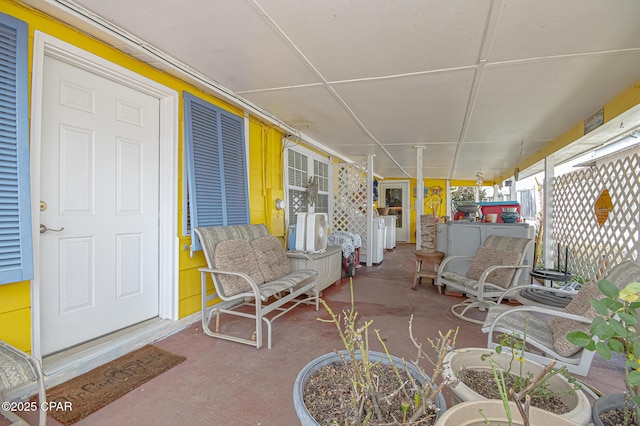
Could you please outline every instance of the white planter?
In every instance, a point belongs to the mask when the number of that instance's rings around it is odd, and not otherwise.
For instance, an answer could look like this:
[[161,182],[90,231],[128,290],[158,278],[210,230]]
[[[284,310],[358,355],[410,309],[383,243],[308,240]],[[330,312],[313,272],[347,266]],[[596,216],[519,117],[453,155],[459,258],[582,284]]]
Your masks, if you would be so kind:
[[[491,353],[494,360],[501,365],[507,365],[512,355],[506,354],[497,354],[493,349],[481,348],[461,348],[448,353],[444,361],[443,377],[457,377],[458,372],[464,368],[492,370],[488,360],[483,361],[480,355]],[[559,416],[581,425],[587,425],[591,419],[591,406],[585,394],[580,390],[576,390],[573,395],[565,394],[559,395],[570,408],[571,410]],[[460,381],[454,386],[449,387],[453,395],[453,404],[461,402],[480,400],[488,401],[487,399],[470,388]],[[556,375],[550,381],[550,389],[557,391],[572,388],[571,384],[562,376]],[[536,376],[541,372],[544,366],[536,362],[528,360],[524,363],[526,371]],[[518,364],[513,367],[518,369]]]
[[[486,426],[485,421],[480,412],[486,416],[491,425],[504,425],[508,424],[504,407],[501,400],[477,400],[458,404],[451,407],[436,421],[435,426]],[[543,410],[531,407],[529,411],[530,426],[577,426],[578,424],[562,416]],[[515,403],[510,402],[510,409],[512,414],[513,426],[520,426],[524,424]]]

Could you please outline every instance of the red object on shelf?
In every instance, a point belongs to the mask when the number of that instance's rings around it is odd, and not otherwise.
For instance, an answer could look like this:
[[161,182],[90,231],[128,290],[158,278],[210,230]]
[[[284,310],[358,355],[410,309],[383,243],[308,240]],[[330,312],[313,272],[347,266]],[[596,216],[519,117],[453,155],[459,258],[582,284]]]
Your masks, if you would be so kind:
[[[504,223],[501,217],[502,209],[505,208],[516,208],[517,213],[521,214],[521,205],[517,202],[512,202],[508,201],[506,202],[486,202],[480,203],[481,208],[481,214],[485,216],[488,214],[497,214],[497,223]],[[516,222],[522,222],[521,216]]]

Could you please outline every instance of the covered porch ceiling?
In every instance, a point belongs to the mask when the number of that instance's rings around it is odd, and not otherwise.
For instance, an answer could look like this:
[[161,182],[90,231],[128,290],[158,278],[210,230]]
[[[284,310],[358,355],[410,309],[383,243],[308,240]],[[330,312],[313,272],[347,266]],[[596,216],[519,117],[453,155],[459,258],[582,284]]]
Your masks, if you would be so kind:
[[[534,164],[520,176],[538,171],[540,164],[532,162],[553,140],[580,123],[625,90],[640,82],[640,3],[636,0],[551,0],[529,1],[495,0],[227,0],[148,0],[144,1],[112,0],[25,0],[27,4],[51,14],[159,68],[213,86],[239,104],[276,118],[295,135],[349,161],[365,161],[368,154],[374,154],[374,173],[385,178],[417,177],[416,146],[424,146],[424,178],[473,179],[479,171],[487,181],[510,176],[514,168]],[[554,158],[559,164],[640,125],[639,113],[634,111],[556,153]]]

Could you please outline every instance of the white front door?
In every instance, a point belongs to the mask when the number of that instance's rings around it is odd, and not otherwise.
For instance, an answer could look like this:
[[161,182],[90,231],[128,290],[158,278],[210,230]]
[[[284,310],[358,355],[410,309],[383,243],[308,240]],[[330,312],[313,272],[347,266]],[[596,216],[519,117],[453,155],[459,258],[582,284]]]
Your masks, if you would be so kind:
[[405,242],[409,242],[410,226],[409,182],[402,181],[381,182],[379,192],[379,206],[384,207],[389,207],[393,211],[389,214],[397,213],[396,230],[396,241]]
[[44,61],[42,107],[42,130],[40,184],[40,261],[41,353],[46,355],[157,316],[159,307],[158,273],[159,157],[159,100],[153,97],[46,55]]

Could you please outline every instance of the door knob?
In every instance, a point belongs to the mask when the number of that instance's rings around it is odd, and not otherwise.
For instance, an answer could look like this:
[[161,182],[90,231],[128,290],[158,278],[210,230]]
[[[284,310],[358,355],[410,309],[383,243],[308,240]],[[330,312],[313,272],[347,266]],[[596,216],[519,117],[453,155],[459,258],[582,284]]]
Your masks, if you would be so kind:
[[41,234],[46,232],[49,231],[56,232],[60,232],[64,230],[64,226],[59,229],[55,229],[49,228],[45,225],[44,224],[40,224],[40,232]]

